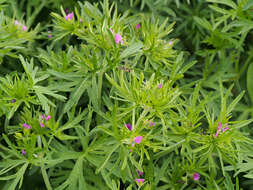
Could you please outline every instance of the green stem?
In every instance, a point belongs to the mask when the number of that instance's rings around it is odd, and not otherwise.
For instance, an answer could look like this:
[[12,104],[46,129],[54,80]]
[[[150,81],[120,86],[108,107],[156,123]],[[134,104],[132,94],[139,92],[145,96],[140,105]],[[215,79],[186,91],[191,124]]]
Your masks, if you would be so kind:
[[45,167],[43,163],[41,163],[41,170],[44,181],[47,188],[47,190],[52,190],[52,188],[50,184],[49,180]]
[[[98,98],[97,96],[98,100],[98,106],[101,111],[102,99],[102,92],[103,78],[103,74],[104,74],[103,70],[101,70],[98,75],[98,89],[97,93],[99,94],[97,94]],[[100,115],[97,115],[97,123],[100,124],[102,119]]]
[[103,76],[104,73],[103,70],[99,72],[98,79],[98,103],[100,109],[101,106],[102,90]]

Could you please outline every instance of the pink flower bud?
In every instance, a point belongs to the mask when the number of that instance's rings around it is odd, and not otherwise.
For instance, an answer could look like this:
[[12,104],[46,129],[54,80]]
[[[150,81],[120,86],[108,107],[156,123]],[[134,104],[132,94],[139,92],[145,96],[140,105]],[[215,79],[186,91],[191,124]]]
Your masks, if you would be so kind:
[[138,24],[136,25],[136,29],[138,29],[142,26],[139,24]]
[[24,156],[26,153],[27,152],[23,149],[22,148],[21,152]]
[[23,31],[27,31],[27,27],[24,25],[22,28]]
[[46,118],[46,122],[47,121],[51,119],[51,116],[49,114]]
[[193,176],[193,180],[198,181],[200,178],[200,174],[198,173],[194,173]]

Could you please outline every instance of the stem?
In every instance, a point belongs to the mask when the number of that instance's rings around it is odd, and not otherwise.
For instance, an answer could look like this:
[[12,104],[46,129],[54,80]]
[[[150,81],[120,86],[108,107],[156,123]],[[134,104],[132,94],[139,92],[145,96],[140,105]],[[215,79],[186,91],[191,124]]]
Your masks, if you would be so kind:
[[39,136],[37,136],[37,141],[39,148],[43,148],[42,147],[41,137]]
[[135,109],[135,103],[133,103],[134,107],[132,117],[132,126],[134,129],[135,125],[135,111],[136,107]]
[[142,119],[146,116],[149,111],[150,110],[144,109],[141,115],[137,121],[136,124],[135,128],[136,127],[137,127]]
[[47,190],[52,190],[52,187],[51,187],[47,173],[43,163],[41,163],[41,168],[42,174],[45,184],[47,188]]
[[[103,78],[103,74],[104,74],[103,70],[101,70],[98,75],[98,89],[97,94],[98,92],[97,96],[98,100],[98,106],[100,110],[101,110],[102,90]],[[99,115],[97,115],[97,123],[100,124],[101,122],[102,117]]]
[[103,70],[99,72],[98,79],[98,104],[100,108],[101,106],[101,102],[102,90],[103,76],[104,73]]

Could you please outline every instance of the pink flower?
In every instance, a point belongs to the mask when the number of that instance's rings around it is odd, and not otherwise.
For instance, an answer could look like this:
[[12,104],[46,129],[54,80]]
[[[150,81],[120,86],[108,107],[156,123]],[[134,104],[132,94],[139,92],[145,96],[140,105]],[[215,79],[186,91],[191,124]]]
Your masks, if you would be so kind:
[[138,170],[137,169],[137,173],[139,177],[145,174],[143,173],[145,172],[142,172]]
[[46,118],[46,121],[50,120],[51,116],[49,114]]
[[42,121],[45,117],[45,115],[43,113],[41,116]]
[[173,41],[169,41],[169,45],[172,45],[173,43]]
[[16,25],[20,25],[21,24],[17,21],[19,20],[15,20],[14,24]]
[[158,86],[159,90],[160,89],[162,88],[162,84],[160,83]]
[[219,121],[218,128],[216,133],[216,137],[217,137],[220,131],[222,126],[220,122]]
[[122,46],[123,42],[122,37],[118,32],[115,36],[115,43],[117,44],[121,43]]
[[225,124],[226,127],[225,128],[223,127],[222,126],[221,122],[219,122],[218,128],[215,136],[217,137],[221,131],[221,133],[223,133],[228,130],[231,128],[228,128],[228,124]]
[[42,123],[40,123],[40,126],[43,128],[46,126]]
[[72,12],[70,13],[65,16],[65,20],[69,20],[67,19],[72,20],[74,16],[74,13]]
[[136,138],[134,139],[137,144],[140,144],[142,140],[143,137],[141,136],[136,136],[138,137],[134,137]]
[[141,179],[136,179],[137,184],[140,185],[144,182],[145,179],[143,179],[139,178]]
[[136,25],[136,29],[138,29],[142,26],[139,24],[138,24]]
[[149,126],[155,126],[155,122],[149,122]]
[[194,173],[193,176],[193,180],[197,181],[198,180],[200,179],[200,174],[198,173]]
[[31,129],[31,125],[30,127],[29,125],[25,123],[24,122],[23,127],[27,129]]
[[27,30],[27,27],[24,25],[23,24],[22,30],[25,31]]
[[126,126],[131,132],[132,128],[132,125],[130,124],[125,124],[125,128]]
[[48,38],[52,38],[52,36],[51,31],[48,31]]
[[226,128],[221,131],[224,133],[226,131],[230,129],[231,128],[226,127]]
[[110,30],[113,34],[114,32],[114,31],[111,27]]
[[26,153],[27,152],[23,149],[22,148],[21,152],[24,156]]

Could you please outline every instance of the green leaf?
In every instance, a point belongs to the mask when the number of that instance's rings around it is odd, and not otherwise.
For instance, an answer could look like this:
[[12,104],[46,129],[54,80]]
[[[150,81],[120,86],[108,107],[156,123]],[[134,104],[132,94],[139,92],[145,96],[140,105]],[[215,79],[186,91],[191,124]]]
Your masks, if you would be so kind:
[[29,164],[27,163],[23,165],[15,175],[16,175],[16,179],[14,180],[13,181],[9,187],[8,190],[13,190],[17,188],[15,187],[19,184],[17,183],[20,183],[19,188],[21,187],[23,178],[26,170]]
[[196,22],[200,25],[206,29],[210,31],[212,31],[212,25],[204,18],[200,18],[196,16],[193,17]]
[[252,0],[248,0],[246,4],[244,5],[243,10],[244,11],[245,11],[253,7],[253,1]]
[[207,0],[207,2],[209,2],[221,4],[226,5],[234,9],[237,9],[237,5],[231,0]]
[[71,94],[70,98],[66,104],[65,105],[64,109],[64,113],[68,112],[75,104],[77,104],[80,98],[83,94],[85,90],[89,87],[90,84],[88,80],[90,78],[88,77],[87,77],[78,85],[77,86],[73,91]]
[[253,102],[253,63],[251,63],[248,69],[247,74],[247,88],[249,95],[251,99],[252,104]]
[[121,54],[119,58],[122,59],[123,59],[130,56],[138,53],[141,52],[141,48],[143,47],[143,43],[139,42],[137,42],[133,44],[124,50]]

